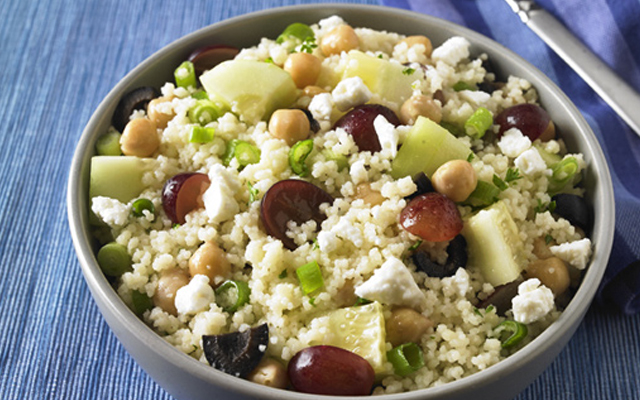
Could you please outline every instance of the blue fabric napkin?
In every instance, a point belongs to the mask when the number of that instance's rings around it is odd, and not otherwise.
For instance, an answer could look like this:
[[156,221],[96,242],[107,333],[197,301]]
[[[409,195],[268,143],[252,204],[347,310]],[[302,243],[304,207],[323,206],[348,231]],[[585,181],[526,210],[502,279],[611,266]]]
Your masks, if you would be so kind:
[[[504,0],[382,0],[384,5],[408,9],[438,17],[466,26],[495,40],[522,56],[546,74],[567,94],[580,110],[595,133],[607,158],[612,175],[616,206],[616,226],[613,249],[607,269],[598,293],[598,300],[602,302],[612,302],[628,315],[640,312],[640,212],[640,139],[625,123],[580,77],[518,18]],[[539,0],[537,3],[556,17],[585,44],[625,80],[640,92],[640,2],[636,0],[629,1],[615,0]]]

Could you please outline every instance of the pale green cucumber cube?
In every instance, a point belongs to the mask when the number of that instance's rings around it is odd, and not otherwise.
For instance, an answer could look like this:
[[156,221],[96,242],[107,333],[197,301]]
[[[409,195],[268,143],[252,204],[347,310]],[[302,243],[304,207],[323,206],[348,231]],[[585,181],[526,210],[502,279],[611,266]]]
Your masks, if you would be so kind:
[[145,188],[142,181],[143,174],[148,171],[154,168],[157,163],[156,159],[146,158],[141,158],[133,156],[94,156],[91,160],[89,197],[103,196],[112,198],[124,203],[126,203],[138,196]]
[[519,230],[508,209],[503,201],[498,201],[489,207],[478,212],[465,221],[462,233],[467,242],[469,259],[468,264],[479,268],[486,281],[495,287],[515,280],[520,276],[525,262],[523,255],[523,243],[519,235]]
[[241,119],[247,122],[254,123],[262,119],[267,119],[277,109],[290,107],[296,99],[297,89],[290,74],[274,64],[264,62],[248,60],[231,60],[220,63],[212,69],[204,73],[199,77],[205,90],[211,97],[226,103],[233,113],[240,115]]
[[364,305],[344,308],[336,310],[316,319],[315,328],[324,328],[327,333],[321,338],[309,344],[312,345],[329,345],[342,348],[353,352],[366,359],[372,366],[376,374],[386,373],[386,339],[385,322],[382,307],[377,301]]
[[392,163],[391,176],[396,179],[408,176],[413,176],[422,171],[430,178],[436,169],[446,162],[455,159],[467,160],[472,151],[465,143],[459,140],[447,130],[428,118],[420,116],[411,129]]
[[353,49],[348,53],[346,67],[342,79],[356,76],[360,77],[368,88],[372,91],[388,101],[393,102],[400,106],[412,95],[413,91],[412,85],[416,80],[423,81],[422,72],[406,67],[401,64],[372,56]]

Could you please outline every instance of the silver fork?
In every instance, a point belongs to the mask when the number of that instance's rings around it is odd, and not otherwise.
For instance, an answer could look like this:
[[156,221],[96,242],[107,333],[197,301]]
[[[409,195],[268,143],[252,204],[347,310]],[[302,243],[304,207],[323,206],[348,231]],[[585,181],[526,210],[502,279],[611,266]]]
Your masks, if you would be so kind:
[[533,1],[505,0],[522,21],[544,41],[599,94],[627,124],[640,136],[640,95],[599,58],[594,54],[563,25],[553,16]]

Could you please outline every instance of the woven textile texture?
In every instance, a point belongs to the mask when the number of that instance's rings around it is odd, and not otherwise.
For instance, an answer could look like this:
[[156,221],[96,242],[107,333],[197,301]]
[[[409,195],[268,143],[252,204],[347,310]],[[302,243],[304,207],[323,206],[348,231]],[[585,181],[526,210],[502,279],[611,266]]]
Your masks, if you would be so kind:
[[[48,0],[0,0],[0,118],[6,122],[0,128],[0,183],[0,371],[0,398],[7,400],[50,399],[172,400],[127,354],[103,320],[84,281],[72,244],[66,216],[66,183],[72,155],[85,124],[102,99],[128,71],[161,47],[199,28],[238,15],[267,8],[313,2],[297,0],[153,0]],[[637,177],[640,141],[582,81],[515,17],[501,0],[418,0],[412,1],[383,1],[388,6],[411,8],[456,22],[490,36],[525,57],[553,79],[576,103],[594,129],[610,161],[614,176],[618,211],[616,249],[606,280],[610,280],[640,252],[638,205],[640,182]],[[549,399],[637,399],[640,385],[640,315],[626,315],[603,295],[602,300],[591,307],[582,325],[563,352],[535,382],[518,396],[518,400]],[[597,0],[591,1],[547,0],[541,2],[640,90],[640,34],[637,18],[640,14],[639,0]],[[358,0],[360,4],[383,4],[378,0]]]

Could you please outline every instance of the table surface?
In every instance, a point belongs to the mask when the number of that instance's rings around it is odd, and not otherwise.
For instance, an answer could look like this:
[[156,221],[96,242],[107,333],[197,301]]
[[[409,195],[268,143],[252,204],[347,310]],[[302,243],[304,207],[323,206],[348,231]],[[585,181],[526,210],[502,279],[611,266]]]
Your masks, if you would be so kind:
[[[0,0],[0,114],[6,123],[0,128],[0,175],[2,182],[0,205],[0,397],[4,399],[172,399],[130,357],[118,342],[101,316],[84,281],[70,238],[66,213],[66,182],[73,152],[84,126],[103,97],[126,73],[151,54],[172,41],[199,28],[233,16],[271,7],[314,2],[287,0],[194,0],[178,2],[168,1],[104,0],[70,1]],[[566,348],[544,373],[520,395],[517,399],[637,399],[640,385],[640,316],[626,316],[605,305],[594,304]],[[359,0],[352,3],[381,4],[376,0]]]

